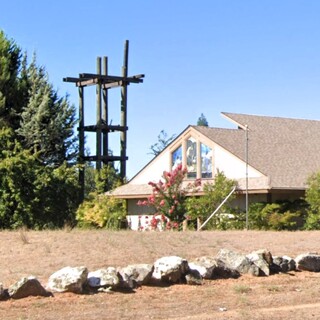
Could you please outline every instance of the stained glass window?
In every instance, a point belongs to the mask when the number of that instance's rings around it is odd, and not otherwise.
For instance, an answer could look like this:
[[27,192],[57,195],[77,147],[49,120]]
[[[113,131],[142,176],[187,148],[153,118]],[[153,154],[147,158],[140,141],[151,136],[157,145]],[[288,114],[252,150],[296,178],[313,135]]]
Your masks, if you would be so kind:
[[212,178],[212,149],[206,145],[201,143],[200,147],[201,151],[201,177],[204,178]]
[[188,174],[187,175],[188,178],[196,178],[197,176],[197,144],[195,139],[191,137],[187,141],[187,145],[186,158]]
[[181,162],[182,164],[182,147],[181,144],[178,148],[173,151],[172,156],[172,167],[173,171]]

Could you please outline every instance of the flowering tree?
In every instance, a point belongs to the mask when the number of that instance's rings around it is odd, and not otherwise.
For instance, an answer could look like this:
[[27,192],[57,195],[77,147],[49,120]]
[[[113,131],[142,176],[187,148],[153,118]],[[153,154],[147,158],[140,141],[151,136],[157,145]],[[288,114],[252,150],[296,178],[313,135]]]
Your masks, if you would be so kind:
[[[164,178],[157,183],[153,182],[149,182],[149,184],[152,188],[152,193],[147,200],[138,202],[138,205],[154,207],[156,211],[155,215],[161,215],[161,221],[166,223],[166,229],[179,229],[183,221],[186,219],[185,214],[186,213],[185,202],[188,192],[191,192],[201,185],[201,180],[196,180],[192,183],[187,184],[184,188],[183,181],[187,173],[187,169],[182,167],[180,163],[174,170],[170,172],[164,171],[162,178]],[[155,225],[156,221],[154,217],[152,224]]]

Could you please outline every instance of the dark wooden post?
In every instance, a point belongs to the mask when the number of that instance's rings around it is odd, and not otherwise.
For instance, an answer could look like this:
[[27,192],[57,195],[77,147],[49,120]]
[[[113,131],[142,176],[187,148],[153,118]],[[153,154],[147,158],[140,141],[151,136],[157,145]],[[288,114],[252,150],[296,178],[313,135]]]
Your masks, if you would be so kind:
[[[97,159],[96,164],[96,169],[99,170],[101,169],[101,113],[102,115],[101,108],[101,82],[100,79],[96,85],[96,123],[97,127],[96,136],[96,155]],[[97,75],[101,75],[101,57],[97,57]]]
[[[103,88],[103,108],[102,119],[104,124],[107,125],[109,120],[108,117],[108,89]],[[107,156],[108,158],[109,150],[108,133],[105,129],[103,132],[103,154],[105,160]],[[108,74],[108,58],[105,56],[103,59],[103,75],[107,76]],[[103,164],[108,165],[108,161],[106,159]]]
[[[121,90],[121,126],[124,128],[128,127],[127,126],[127,83],[126,79],[128,75],[128,57],[129,41],[127,40],[125,41],[124,54],[124,58],[122,70],[122,76],[124,80],[123,83]],[[126,176],[126,159],[127,137],[127,132],[125,128],[121,133],[120,139],[121,153],[121,167],[120,171],[121,177],[124,180]]]
[[79,176],[80,192],[79,199],[81,203],[84,199],[85,179],[85,163],[84,159],[85,153],[85,141],[84,120],[84,91],[82,86],[80,86],[78,90],[79,94],[79,159],[78,161],[80,165],[79,172]]

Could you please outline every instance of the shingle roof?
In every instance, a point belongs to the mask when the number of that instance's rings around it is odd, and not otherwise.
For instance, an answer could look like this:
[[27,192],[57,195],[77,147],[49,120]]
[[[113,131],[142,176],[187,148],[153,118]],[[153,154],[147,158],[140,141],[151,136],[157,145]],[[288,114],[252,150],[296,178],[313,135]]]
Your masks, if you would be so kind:
[[[312,120],[295,119],[228,113],[221,113],[241,128],[248,126],[248,161],[250,165],[264,174],[269,177],[270,185],[273,188],[295,188],[300,189],[305,187],[306,180],[312,173],[320,171],[320,121]],[[194,126],[194,128],[241,159],[245,161],[245,131],[241,129],[222,129]]]

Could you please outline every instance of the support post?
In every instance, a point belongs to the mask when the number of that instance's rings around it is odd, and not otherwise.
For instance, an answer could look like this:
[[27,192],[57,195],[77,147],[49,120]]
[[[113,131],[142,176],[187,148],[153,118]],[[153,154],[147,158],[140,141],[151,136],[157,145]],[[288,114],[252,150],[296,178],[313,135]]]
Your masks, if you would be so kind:
[[[108,125],[108,120],[109,122],[108,115],[108,89],[103,89],[103,106],[102,119],[104,124]],[[103,134],[103,156],[106,157],[109,155],[109,149],[108,132],[104,131]],[[107,76],[108,74],[108,58],[105,56],[103,59],[103,75]],[[104,161],[104,165],[108,165],[108,161]]]
[[85,153],[85,142],[84,121],[84,92],[83,87],[79,87],[78,91],[79,93],[79,146],[79,157],[78,161],[80,165],[79,172],[79,178],[80,192],[79,199],[80,203],[84,200],[85,178],[85,163],[84,159]]
[[245,154],[246,172],[246,196],[245,200],[246,214],[246,230],[250,229],[249,228],[248,209],[249,211],[248,206],[249,206],[248,203],[248,127],[246,124],[245,129]]
[[[101,113],[101,86],[101,82],[99,81],[96,86],[96,123],[97,127],[96,138],[96,157],[97,155],[96,169],[99,170],[101,169]],[[97,74],[101,76],[101,57],[97,57]]]
[[[127,127],[127,83],[125,79],[127,78],[128,74],[128,57],[129,41],[127,40],[125,41],[124,54],[124,58],[122,70],[122,76],[124,80],[124,82],[121,89],[121,126],[123,127]],[[121,166],[120,173],[122,180],[124,180],[126,176],[126,159],[127,137],[127,132],[125,129],[122,133],[121,131],[120,141],[121,151],[120,149],[121,155]]]

